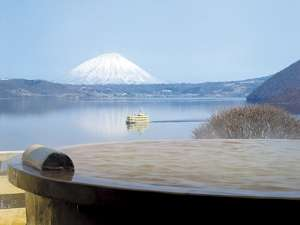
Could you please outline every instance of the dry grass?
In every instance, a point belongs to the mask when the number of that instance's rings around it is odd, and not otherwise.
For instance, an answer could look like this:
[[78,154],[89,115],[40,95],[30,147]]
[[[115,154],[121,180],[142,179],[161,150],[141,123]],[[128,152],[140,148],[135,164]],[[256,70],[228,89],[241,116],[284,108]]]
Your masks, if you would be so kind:
[[[2,204],[4,204],[0,201],[0,225],[25,225],[26,223],[26,217],[25,208],[14,208],[2,209],[3,205],[1,205]],[[19,189],[11,184],[8,180],[5,169],[4,171],[0,171],[1,172],[0,179],[0,196],[16,194],[17,195],[24,192],[23,190]],[[4,163],[2,162],[8,160],[16,155],[16,153],[1,153],[0,151],[0,163]]]
[[24,193],[24,191],[18,188],[13,185],[8,181],[8,177],[6,176],[0,176],[0,195],[7,194],[13,194]]
[[25,225],[26,223],[26,215],[25,208],[17,208],[15,209],[0,209],[0,225]]
[[209,119],[208,123],[201,126],[193,131],[193,136],[198,139],[213,138],[243,139],[300,139],[300,121],[282,109],[277,108],[269,105],[252,105],[250,106],[238,107],[215,114]]
[[2,153],[0,150],[0,162],[3,161],[7,160],[19,154],[17,153]]

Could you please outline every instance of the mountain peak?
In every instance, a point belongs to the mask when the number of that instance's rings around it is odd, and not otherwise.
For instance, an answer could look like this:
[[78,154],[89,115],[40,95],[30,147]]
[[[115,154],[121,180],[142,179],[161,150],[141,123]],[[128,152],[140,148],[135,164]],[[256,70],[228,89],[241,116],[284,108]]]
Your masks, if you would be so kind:
[[105,53],[94,58],[87,60],[71,70],[72,81],[77,83],[90,84],[144,84],[157,83],[157,80],[152,76],[141,68],[118,53]]

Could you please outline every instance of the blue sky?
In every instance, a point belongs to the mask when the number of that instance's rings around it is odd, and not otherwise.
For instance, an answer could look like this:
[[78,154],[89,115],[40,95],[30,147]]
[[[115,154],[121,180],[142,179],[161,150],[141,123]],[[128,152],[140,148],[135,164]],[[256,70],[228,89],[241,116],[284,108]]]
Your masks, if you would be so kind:
[[194,0],[151,0],[123,0],[0,0],[0,77],[13,78],[43,79],[55,81],[64,81],[69,70],[83,61],[103,53],[112,52],[117,52],[128,58],[159,79],[170,82],[196,82],[243,79],[272,74],[292,63],[300,58],[300,31],[299,27],[300,15],[300,1],[294,0],[254,0],[250,1],[232,0],[212,0],[208,1]]

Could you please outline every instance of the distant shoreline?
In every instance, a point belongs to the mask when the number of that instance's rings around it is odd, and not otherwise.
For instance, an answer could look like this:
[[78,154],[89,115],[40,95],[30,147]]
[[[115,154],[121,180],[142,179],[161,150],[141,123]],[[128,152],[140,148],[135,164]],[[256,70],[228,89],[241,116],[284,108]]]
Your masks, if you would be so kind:
[[6,98],[0,97],[0,100],[24,100],[37,99],[44,98],[61,100],[80,101],[90,101],[111,100],[182,100],[186,99],[197,100],[206,100],[210,101],[219,100],[237,100],[246,101],[246,97],[206,97],[178,96],[151,96],[147,97],[143,96],[139,97],[112,97],[92,98],[79,98],[81,99],[64,97],[52,96],[21,96],[19,97],[8,97]]
[[180,97],[202,97],[206,98],[231,97],[245,97],[265,81],[268,77],[261,77],[252,79],[236,81],[218,82],[190,83],[155,84],[98,84],[88,85],[80,84],[76,85],[59,83],[42,80],[13,79],[7,80],[0,80],[0,98],[39,97],[53,97],[79,99],[87,99],[120,98],[150,98],[161,97],[165,98]]

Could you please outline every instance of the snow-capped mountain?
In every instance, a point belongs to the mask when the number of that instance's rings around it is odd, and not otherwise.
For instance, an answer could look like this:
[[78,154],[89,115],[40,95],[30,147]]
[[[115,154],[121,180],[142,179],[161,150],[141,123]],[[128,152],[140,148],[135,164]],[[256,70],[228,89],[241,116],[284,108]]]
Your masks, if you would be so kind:
[[107,53],[94,58],[88,60],[82,63],[73,69],[71,71],[72,82],[76,83],[89,84],[142,84],[159,83],[155,78],[135,64],[117,53]]

